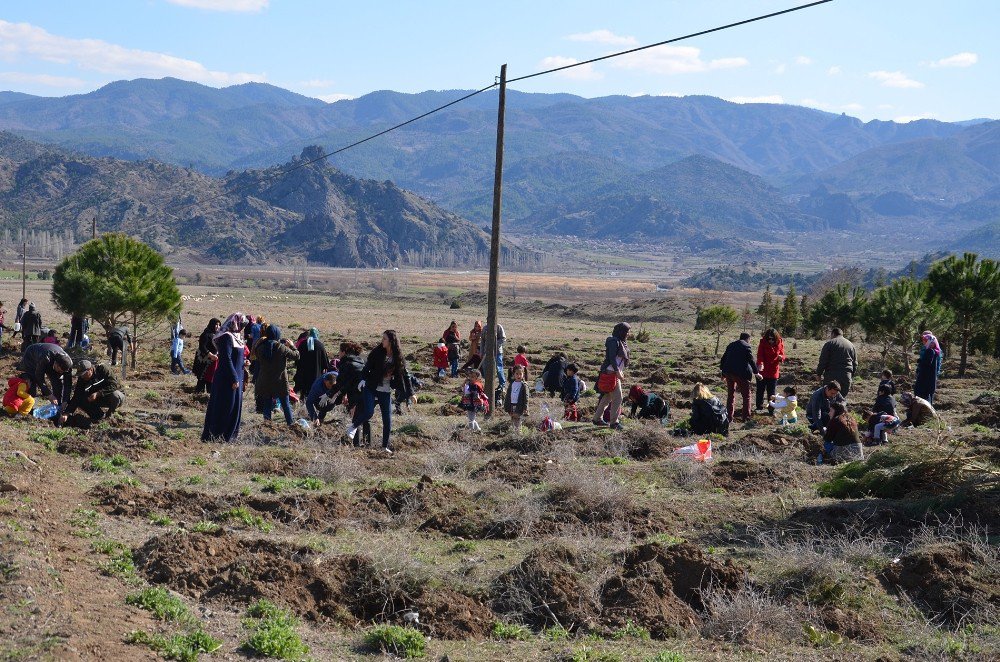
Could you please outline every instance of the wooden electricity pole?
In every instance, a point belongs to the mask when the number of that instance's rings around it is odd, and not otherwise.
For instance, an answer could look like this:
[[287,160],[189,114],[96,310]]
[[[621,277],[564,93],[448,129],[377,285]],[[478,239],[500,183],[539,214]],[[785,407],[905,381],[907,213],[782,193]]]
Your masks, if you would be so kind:
[[496,344],[497,330],[497,302],[499,266],[501,210],[505,104],[506,80],[506,64],[502,64],[500,72],[495,168],[492,220],[487,322],[484,356],[486,392],[490,402],[490,416],[495,411],[497,404],[495,396],[495,384],[497,373],[497,348]]
[[26,241],[24,241],[22,248],[22,299],[26,299]]

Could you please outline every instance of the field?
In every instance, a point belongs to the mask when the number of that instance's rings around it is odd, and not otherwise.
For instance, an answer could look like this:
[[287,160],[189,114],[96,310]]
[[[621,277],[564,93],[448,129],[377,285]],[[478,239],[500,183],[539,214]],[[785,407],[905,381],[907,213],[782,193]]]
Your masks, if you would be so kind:
[[[517,436],[501,414],[471,434],[455,404],[460,380],[430,381],[431,344],[454,318],[465,335],[475,319],[485,318],[484,297],[458,275],[407,274],[395,291],[372,284],[331,292],[194,285],[186,272],[184,325],[197,336],[208,319],[238,310],[264,315],[290,334],[316,325],[329,348],[346,337],[372,347],[385,327],[398,330],[411,368],[425,380],[416,405],[394,421],[395,455],[341,446],[342,422],[306,431],[260,420],[248,402],[239,444],[200,443],[206,398],[192,393],[193,378],[170,375],[165,331],[141,352],[139,369],[128,378],[124,415],[85,432],[5,419],[0,428],[0,660],[127,660],[169,657],[233,660],[283,654],[289,659],[379,659],[416,630],[423,635],[428,660],[576,660],[947,659],[989,660],[1000,656],[1000,497],[1000,400],[997,362],[977,356],[961,380],[949,357],[938,396],[942,424],[897,432],[889,445],[869,450],[888,467],[856,498],[821,497],[817,486],[837,476],[837,467],[814,464],[820,442],[801,425],[779,428],[766,415],[734,426],[728,438],[713,438],[714,462],[702,464],[672,456],[672,449],[695,441],[672,433],[687,416],[692,385],[701,380],[720,393],[712,335],[692,330],[694,293],[603,290],[608,281],[574,281],[562,297],[559,283],[521,278],[516,286],[538,292],[503,295],[501,319],[512,347],[524,343],[533,366],[541,366],[555,351],[566,351],[591,385],[609,328],[623,318],[649,337],[631,344],[634,361],[626,383],[639,383],[670,400],[669,427],[628,420],[620,433],[582,423],[544,434],[536,430],[543,402],[560,415],[561,405],[542,396],[531,401],[530,429]],[[807,398],[821,341],[788,338],[784,377]],[[862,365],[851,403],[871,403],[881,368],[875,349],[858,341]],[[53,313],[46,283],[31,281],[27,293],[60,331],[69,330],[65,316]],[[9,311],[20,296],[20,283],[0,290]],[[9,376],[16,359],[8,352],[0,364]],[[584,414],[594,411],[592,391],[581,402]],[[893,470],[893,457],[921,470]],[[315,290],[338,290],[335,278]]]

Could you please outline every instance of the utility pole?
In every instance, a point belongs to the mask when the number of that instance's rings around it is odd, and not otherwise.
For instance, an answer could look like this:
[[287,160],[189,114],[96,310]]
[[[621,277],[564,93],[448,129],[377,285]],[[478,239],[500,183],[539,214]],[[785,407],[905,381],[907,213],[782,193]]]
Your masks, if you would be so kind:
[[26,299],[26,241],[24,241],[22,247],[22,299]]
[[496,408],[495,387],[497,372],[496,362],[497,356],[496,338],[497,334],[497,302],[499,267],[501,211],[505,108],[506,74],[507,64],[502,64],[500,72],[495,171],[492,218],[487,325],[487,335],[485,341],[484,358],[488,364],[484,375],[487,395],[491,404],[489,414],[492,415]]

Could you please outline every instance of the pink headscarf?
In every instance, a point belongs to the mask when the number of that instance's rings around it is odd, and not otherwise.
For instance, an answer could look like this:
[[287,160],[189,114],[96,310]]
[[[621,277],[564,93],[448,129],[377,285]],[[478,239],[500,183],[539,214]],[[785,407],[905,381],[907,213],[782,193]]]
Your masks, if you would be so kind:
[[235,312],[228,317],[222,325],[219,332],[213,338],[213,342],[218,349],[219,339],[223,336],[228,334],[232,339],[233,347],[240,348],[244,346],[244,342],[241,331],[248,319],[242,312]]
[[932,349],[938,353],[942,353],[942,350],[937,338],[929,331],[923,331],[922,337],[925,348]]

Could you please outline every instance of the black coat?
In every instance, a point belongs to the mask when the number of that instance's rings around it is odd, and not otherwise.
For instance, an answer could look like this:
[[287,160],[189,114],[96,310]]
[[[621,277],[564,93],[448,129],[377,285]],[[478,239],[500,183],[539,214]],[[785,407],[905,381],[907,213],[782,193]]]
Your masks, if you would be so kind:
[[754,374],[758,372],[757,364],[748,341],[738,340],[728,344],[720,362],[720,370],[725,375],[729,375],[748,380],[753,378]]
[[[382,383],[387,355],[387,351],[380,345],[371,351],[365,363],[362,373],[362,378],[365,382],[365,388],[374,391]],[[397,364],[390,379],[390,390],[405,390],[407,386],[404,382],[405,366],[401,357],[397,357]]]
[[338,405],[345,397],[349,407],[354,407],[360,400],[360,393],[358,386],[361,380],[365,365],[359,355],[344,356],[340,361],[337,380],[333,390],[338,393],[336,401]]
[[727,421],[728,417],[723,403],[717,398],[713,397],[709,400],[701,399],[692,400],[692,409],[690,423],[691,432],[697,434],[724,433],[724,424],[720,424],[720,421]]
[[542,373],[542,379],[544,388],[550,391],[556,391],[560,390],[564,374],[566,364],[566,360],[558,356],[553,356],[546,364]]
[[926,399],[934,394],[936,390],[938,376],[937,374],[938,366],[937,361],[938,353],[926,350],[921,352],[920,356],[917,362],[915,380],[913,386],[913,393],[918,396]]

